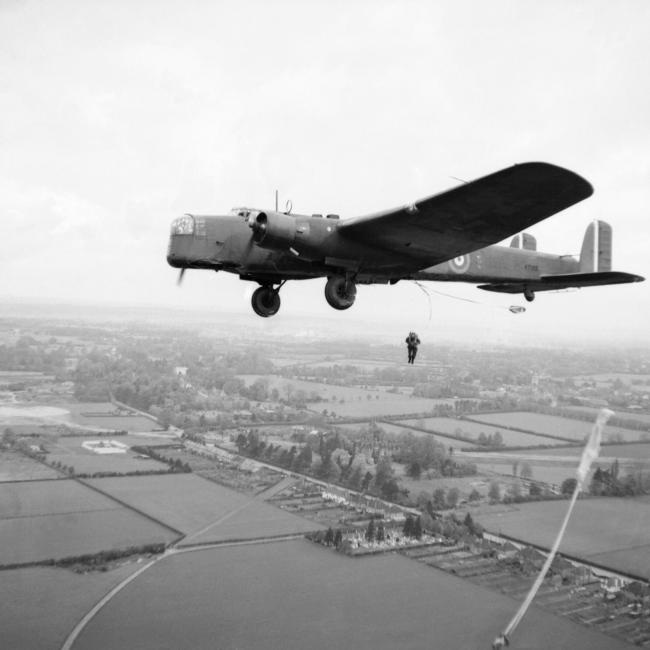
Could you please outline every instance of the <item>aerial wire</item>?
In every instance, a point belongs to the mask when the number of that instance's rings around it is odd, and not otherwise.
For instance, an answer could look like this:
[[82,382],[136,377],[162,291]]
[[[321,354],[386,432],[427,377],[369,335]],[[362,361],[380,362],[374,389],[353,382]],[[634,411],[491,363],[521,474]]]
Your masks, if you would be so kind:
[[554,559],[563,537],[571,515],[579,494],[583,488],[592,463],[598,457],[602,436],[602,431],[608,419],[614,414],[610,409],[603,408],[599,412],[588,440],[583,451],[576,473],[576,485],[568,508],[558,534],[542,568],[525,599],[502,633],[495,639],[492,645],[493,650],[497,650],[509,645],[509,638],[524,617],[545,577]]

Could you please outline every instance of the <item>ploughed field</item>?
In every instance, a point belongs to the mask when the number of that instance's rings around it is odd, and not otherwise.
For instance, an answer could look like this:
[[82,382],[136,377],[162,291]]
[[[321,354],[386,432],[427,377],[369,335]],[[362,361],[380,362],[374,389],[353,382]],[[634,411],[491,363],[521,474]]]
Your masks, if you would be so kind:
[[[650,497],[634,498],[589,498],[578,500],[559,552],[650,580]],[[505,534],[519,540],[550,548],[558,531],[568,506],[567,500],[518,504],[511,506],[508,511],[473,515],[488,531]]]
[[[167,648],[266,650],[270,648],[328,650],[335,648],[354,648],[360,650],[411,650],[429,648],[487,648],[512,615],[519,603],[508,597],[396,554],[353,559],[303,540],[267,544],[224,547],[174,555],[159,562],[126,587],[100,611],[79,636],[74,649],[137,648],[141,650]],[[630,646],[533,607],[516,632],[516,646],[529,649],[568,648],[575,650],[620,650]]]
[[87,481],[97,489],[108,494],[189,536],[184,542],[199,543],[307,532],[320,527],[313,523],[269,505],[262,500],[236,492],[211,481],[192,474],[173,474],[156,476],[92,479]]
[[146,544],[169,542],[179,537],[174,532],[73,480],[51,480],[0,484],[0,565],[8,565],[59,559]]

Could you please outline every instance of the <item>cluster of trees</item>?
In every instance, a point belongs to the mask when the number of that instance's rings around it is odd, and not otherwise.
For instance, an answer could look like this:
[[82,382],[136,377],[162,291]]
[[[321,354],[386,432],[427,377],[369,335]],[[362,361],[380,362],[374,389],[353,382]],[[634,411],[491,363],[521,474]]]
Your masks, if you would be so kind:
[[478,537],[481,538],[483,534],[483,529],[478,523],[474,522],[470,514],[469,512],[462,520],[454,516],[431,519],[424,522],[427,531],[434,535],[440,535],[454,542],[456,542],[468,536]]
[[477,439],[477,443],[482,446],[493,448],[499,448],[504,446],[504,443],[502,435],[499,431],[494,432],[496,433],[486,435],[483,431],[480,433]]
[[616,459],[612,464],[609,469],[602,469],[599,467],[594,471],[590,485],[590,494],[597,496],[615,496],[619,497],[630,496],[635,496],[650,493],[650,473],[639,470],[638,472],[620,476],[619,462]]
[[312,449],[306,445],[299,450],[297,445],[293,445],[289,448],[281,445],[267,444],[255,430],[249,430],[247,434],[241,433],[237,436],[236,442],[240,454],[268,462],[290,470],[302,473],[311,473],[312,459]]
[[105,565],[110,562],[135,555],[150,554],[160,554],[164,552],[166,547],[164,543],[155,543],[136,546],[132,546],[122,549],[116,549],[103,551],[93,554],[87,554],[55,560],[47,560],[41,563],[41,564],[65,567],[76,565],[82,565],[90,567],[95,567]]
[[422,521],[420,516],[414,517],[412,515],[408,515],[404,523],[402,531],[405,537],[417,539],[421,539],[423,535]]
[[53,345],[48,341],[40,341],[31,336],[22,336],[12,345],[0,344],[0,368],[11,371],[41,372],[53,374],[61,378],[65,373],[65,363],[66,353],[64,348],[49,349]]
[[419,436],[409,433],[398,437],[396,447],[392,454],[394,460],[405,465],[407,474],[414,479],[419,479],[422,473],[426,472],[428,476],[454,477],[475,475],[477,470],[475,465],[457,461],[453,457],[453,450],[449,450],[446,446],[438,442],[431,436]]
[[166,472],[164,471],[160,472],[155,470],[143,472],[144,473],[189,473],[193,471],[188,461],[183,463],[180,458],[174,458],[168,457],[161,453],[160,452],[161,447],[133,446],[132,451],[139,454],[146,455],[154,459],[167,464],[170,469]]

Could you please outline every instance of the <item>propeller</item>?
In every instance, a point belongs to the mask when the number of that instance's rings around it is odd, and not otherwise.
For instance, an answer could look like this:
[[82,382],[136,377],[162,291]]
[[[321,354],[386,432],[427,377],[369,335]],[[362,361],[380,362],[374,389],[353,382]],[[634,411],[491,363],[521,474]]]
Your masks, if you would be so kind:
[[268,225],[268,219],[266,213],[261,212],[253,216],[249,217],[248,224],[252,231],[252,242],[258,242],[262,240],[266,233]]

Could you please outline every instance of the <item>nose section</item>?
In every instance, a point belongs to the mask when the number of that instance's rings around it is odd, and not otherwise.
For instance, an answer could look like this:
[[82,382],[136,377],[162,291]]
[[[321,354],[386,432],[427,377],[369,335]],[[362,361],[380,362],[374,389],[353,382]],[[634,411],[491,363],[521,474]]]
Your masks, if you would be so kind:
[[169,265],[175,268],[186,268],[189,260],[189,255],[195,229],[195,220],[193,216],[189,214],[185,214],[173,221],[171,225],[171,229],[167,252],[167,261]]

